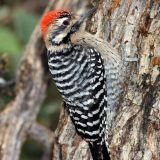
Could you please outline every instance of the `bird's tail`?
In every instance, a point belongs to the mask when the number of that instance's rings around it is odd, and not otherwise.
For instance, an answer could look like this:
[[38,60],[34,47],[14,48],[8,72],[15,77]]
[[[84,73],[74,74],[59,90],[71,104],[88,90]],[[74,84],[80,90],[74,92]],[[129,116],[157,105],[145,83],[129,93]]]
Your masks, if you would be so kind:
[[93,160],[110,160],[109,154],[107,148],[106,144],[105,143],[104,141],[103,145],[98,144],[93,142],[94,143],[90,143],[89,141],[89,146],[92,156]]

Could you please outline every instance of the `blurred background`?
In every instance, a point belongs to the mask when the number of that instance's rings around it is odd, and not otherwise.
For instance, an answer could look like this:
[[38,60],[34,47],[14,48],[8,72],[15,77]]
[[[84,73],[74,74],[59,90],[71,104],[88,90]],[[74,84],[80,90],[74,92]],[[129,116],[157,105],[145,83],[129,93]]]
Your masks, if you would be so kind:
[[[47,4],[49,0],[39,0],[35,1],[31,0],[0,0],[0,81],[6,81],[12,84],[5,88],[0,90],[0,112],[5,106],[14,96],[15,91],[13,82],[15,77],[16,69],[19,63],[24,50],[27,43],[33,30],[38,23]],[[57,124],[59,113],[61,101],[60,95],[58,93],[56,88],[52,81],[48,91],[47,96],[41,109],[38,116],[38,122],[44,125],[53,130],[55,129]],[[30,139],[24,144],[21,155],[21,160],[40,160],[43,153],[43,149],[41,144],[39,144],[31,139]]]

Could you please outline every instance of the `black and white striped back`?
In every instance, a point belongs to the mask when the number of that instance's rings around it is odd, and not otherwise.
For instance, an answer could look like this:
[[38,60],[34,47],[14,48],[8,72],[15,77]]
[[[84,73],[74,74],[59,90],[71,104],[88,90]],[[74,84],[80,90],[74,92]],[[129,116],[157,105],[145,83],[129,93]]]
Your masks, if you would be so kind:
[[78,45],[76,46],[72,46],[66,49],[62,52],[56,52],[48,51],[48,63],[50,71],[57,86],[63,98],[67,105],[70,116],[72,120],[75,125],[77,131],[86,141],[100,143],[104,143],[105,133],[106,112],[105,110],[107,106],[105,81],[103,61],[100,54],[94,49],[89,47],[84,48],[84,47]]

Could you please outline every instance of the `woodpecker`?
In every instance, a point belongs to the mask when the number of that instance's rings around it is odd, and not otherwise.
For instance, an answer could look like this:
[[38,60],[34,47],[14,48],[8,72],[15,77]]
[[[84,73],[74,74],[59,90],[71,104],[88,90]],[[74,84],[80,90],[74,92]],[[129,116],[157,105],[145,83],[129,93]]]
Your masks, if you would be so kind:
[[88,143],[94,160],[109,159],[109,157],[106,146],[109,130],[111,126],[114,115],[114,111],[118,102],[117,98],[120,93],[120,75],[119,77],[121,63],[121,59],[116,50],[112,48],[109,43],[85,31],[83,25],[86,19],[94,13],[96,9],[92,9],[83,15],[79,16],[66,9],[58,9],[58,10],[47,12],[42,18],[40,26],[42,34],[47,50],[48,61],[49,69],[59,91],[67,107],[67,110],[78,134]]

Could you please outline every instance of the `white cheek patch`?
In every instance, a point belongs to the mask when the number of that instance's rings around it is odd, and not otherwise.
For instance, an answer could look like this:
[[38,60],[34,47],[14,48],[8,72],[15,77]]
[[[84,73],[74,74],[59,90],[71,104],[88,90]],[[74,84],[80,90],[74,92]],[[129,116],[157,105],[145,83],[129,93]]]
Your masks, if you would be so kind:
[[[64,31],[56,35],[52,40],[54,42],[58,44],[62,41],[67,34],[67,30],[64,30]],[[68,18],[66,17],[62,18],[61,18],[57,20],[56,25],[57,26],[62,26],[64,21],[68,20]]]
[[66,35],[67,34],[62,33],[60,34],[59,34],[56,36],[55,37],[53,40],[55,43],[60,43]]

